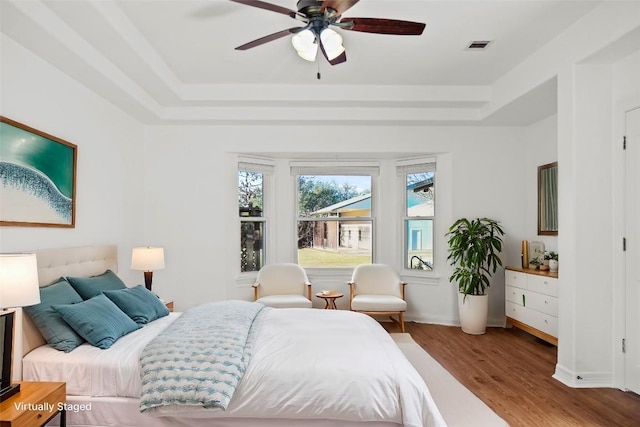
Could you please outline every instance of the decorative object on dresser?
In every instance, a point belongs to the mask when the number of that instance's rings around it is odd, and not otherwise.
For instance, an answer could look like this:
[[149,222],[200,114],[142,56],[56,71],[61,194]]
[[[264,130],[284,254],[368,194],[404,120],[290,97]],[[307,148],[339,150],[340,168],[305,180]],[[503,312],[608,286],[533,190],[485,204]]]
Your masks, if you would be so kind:
[[557,334],[558,324],[558,277],[557,273],[512,267],[505,267],[505,308],[507,324],[525,331],[554,345],[558,344]]
[[66,141],[7,118],[0,116],[0,175],[2,179],[0,183],[0,193],[3,201],[0,213],[0,225],[13,226],[31,226],[75,228],[75,203],[77,146]]
[[152,287],[152,283],[153,271],[163,269],[165,268],[164,251],[163,247],[137,247],[132,249],[131,268],[133,270],[139,270],[144,271],[145,285],[146,288],[151,291]]
[[532,241],[529,244],[529,264],[530,264],[529,268],[537,269],[542,263],[544,255],[545,247],[544,242]]
[[499,254],[502,249],[502,238],[504,231],[497,221],[486,218],[467,219],[462,217],[452,225],[446,235],[448,238],[449,254],[447,258],[456,268],[448,280],[457,282],[458,288],[458,304],[461,327],[464,332],[471,334],[483,334],[486,330],[488,311],[488,298],[487,289],[490,285],[490,278],[502,264]]
[[63,382],[21,382],[21,391],[4,402],[0,404],[0,425],[4,427],[40,427],[45,425],[60,413],[59,423],[60,427],[66,427],[66,384]]
[[521,262],[522,268],[529,268],[529,261],[530,263],[529,254],[529,243],[527,240],[523,240],[521,244]]
[[[0,309],[30,306],[40,302],[38,283],[37,259],[35,253],[15,253],[11,254],[0,254]],[[2,359],[0,386],[0,403],[20,391],[20,384],[12,384],[12,374],[14,320],[15,311],[0,312],[1,337]]]
[[553,251],[549,252],[544,256],[548,256],[549,262],[549,271],[552,272],[557,272],[558,270],[559,265],[558,260],[558,253]]

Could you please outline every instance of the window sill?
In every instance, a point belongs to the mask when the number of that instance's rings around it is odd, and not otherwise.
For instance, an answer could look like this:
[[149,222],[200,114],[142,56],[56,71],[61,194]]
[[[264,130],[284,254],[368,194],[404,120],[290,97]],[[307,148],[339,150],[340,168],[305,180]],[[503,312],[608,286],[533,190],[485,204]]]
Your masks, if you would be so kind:
[[[410,270],[403,270],[401,274],[402,278],[409,283],[414,284],[436,286],[440,286],[441,277],[437,271],[426,271],[422,272]],[[405,280],[409,278],[412,280]]]

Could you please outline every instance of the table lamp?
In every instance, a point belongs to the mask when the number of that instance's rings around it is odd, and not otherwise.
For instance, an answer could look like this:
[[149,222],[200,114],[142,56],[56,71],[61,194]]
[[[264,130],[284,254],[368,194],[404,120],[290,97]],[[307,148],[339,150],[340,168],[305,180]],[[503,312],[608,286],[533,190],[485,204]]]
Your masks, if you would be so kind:
[[36,255],[32,253],[14,253],[12,254],[0,254],[0,309],[6,311],[0,311],[0,335],[2,354],[2,360],[0,384],[0,403],[20,391],[20,384],[12,384],[11,380],[14,339],[13,341],[15,310],[5,310],[8,308],[24,307],[40,303],[40,299],[38,275]]
[[131,269],[144,271],[145,287],[151,292],[152,284],[153,271],[163,269],[165,268],[164,257],[164,249],[160,247],[137,247],[132,249]]

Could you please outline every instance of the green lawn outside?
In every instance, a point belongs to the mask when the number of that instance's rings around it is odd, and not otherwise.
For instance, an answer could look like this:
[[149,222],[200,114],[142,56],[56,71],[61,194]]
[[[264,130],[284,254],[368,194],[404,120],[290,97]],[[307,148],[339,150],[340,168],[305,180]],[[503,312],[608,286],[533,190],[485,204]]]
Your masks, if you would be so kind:
[[298,249],[298,262],[302,267],[309,268],[325,267],[326,268],[346,268],[354,267],[358,265],[371,263],[371,255],[367,254],[343,252],[327,251],[310,248]]

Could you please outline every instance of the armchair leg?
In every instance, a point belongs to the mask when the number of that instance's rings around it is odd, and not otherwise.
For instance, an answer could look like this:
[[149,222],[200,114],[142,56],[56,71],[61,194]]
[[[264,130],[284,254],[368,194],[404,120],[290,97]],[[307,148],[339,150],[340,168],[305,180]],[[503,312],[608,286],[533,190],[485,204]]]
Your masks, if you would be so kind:
[[405,333],[405,327],[403,317],[403,312],[400,312],[399,315],[399,321],[402,333]]

